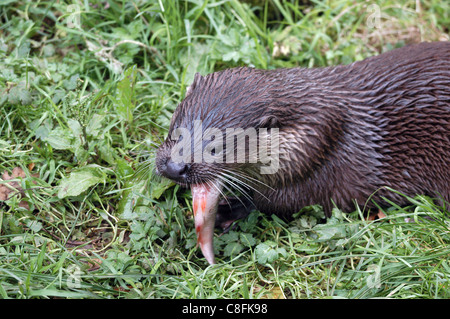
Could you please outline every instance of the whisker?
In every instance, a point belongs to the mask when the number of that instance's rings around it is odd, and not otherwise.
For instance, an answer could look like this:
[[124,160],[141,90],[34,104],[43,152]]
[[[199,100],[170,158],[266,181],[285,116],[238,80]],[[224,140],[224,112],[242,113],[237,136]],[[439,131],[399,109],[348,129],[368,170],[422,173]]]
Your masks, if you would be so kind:
[[[219,175],[218,178],[222,179],[224,181],[222,184],[225,189],[236,199],[244,206],[246,206],[244,202],[242,201],[240,196],[237,196],[233,190],[225,184],[228,184],[226,183],[233,184],[235,188],[240,188],[232,182],[231,182],[225,177],[221,175]],[[243,195],[245,197],[250,201],[252,202],[252,199],[245,191],[241,190],[241,192]],[[227,203],[231,210],[231,204],[228,199],[227,196],[224,195],[224,197]]]
[[[225,176],[232,179],[238,183],[246,187],[247,188],[252,190],[256,192],[263,197],[268,200],[269,200],[268,198],[257,189],[254,187],[248,184],[236,177],[226,173],[221,173]],[[231,171],[230,173],[232,173]],[[242,189],[241,187],[240,189]]]
[[[248,200],[252,201],[252,199],[244,189],[235,183],[226,178],[226,176],[220,174],[217,176],[225,182],[226,183],[231,184],[229,185],[235,188],[242,193],[242,195],[248,199]],[[243,204],[244,204],[239,198],[229,187],[226,187],[229,192]],[[224,186],[225,188],[225,185]]]
[[[249,181],[256,181],[265,186],[273,190],[273,188],[260,181],[256,179],[254,179],[249,176],[242,173],[224,169],[224,171],[228,172],[232,176],[234,177],[234,179],[240,183],[248,188],[257,192],[262,195],[255,186],[254,186],[249,183],[246,182]],[[235,177],[233,175],[235,175],[238,177]]]
[[242,172],[238,172],[233,170],[225,169],[222,170],[225,171],[231,174],[233,174],[243,179],[258,183],[272,190],[276,190],[274,188],[263,182],[257,179],[252,177],[249,175]]

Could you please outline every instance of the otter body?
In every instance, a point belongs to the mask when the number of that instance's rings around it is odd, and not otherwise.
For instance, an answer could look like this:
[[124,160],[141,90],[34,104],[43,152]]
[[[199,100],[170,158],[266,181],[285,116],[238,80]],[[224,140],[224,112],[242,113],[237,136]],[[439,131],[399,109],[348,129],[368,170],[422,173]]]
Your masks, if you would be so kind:
[[318,203],[324,207],[326,214],[330,215],[333,204],[346,211],[353,211],[355,207],[354,199],[359,204],[365,204],[370,196],[383,207],[384,201],[380,198],[387,197],[399,204],[406,204],[406,198],[382,187],[387,186],[409,196],[421,194],[450,201],[450,42],[417,45],[395,50],[351,65],[319,69],[295,69],[282,71],[287,78],[299,80],[287,80],[283,90],[293,93],[279,105],[279,109],[295,108],[295,113],[283,118],[281,112],[277,112],[283,134],[284,123],[288,123],[288,134],[283,143],[290,160],[285,162],[285,169],[281,171],[275,188],[264,192],[265,197],[277,199],[268,201],[256,193],[256,203],[262,202],[262,211],[267,213],[276,211],[289,215],[307,205]]
[[[248,190],[247,197],[259,211],[288,218],[305,206],[316,204],[322,205],[328,217],[334,205],[346,211],[354,211],[356,202],[361,205],[370,204],[369,197],[382,206],[384,196],[399,204],[406,204],[404,197],[382,187],[387,186],[409,196],[421,194],[450,201],[450,42],[434,42],[415,45],[398,49],[348,65],[311,69],[299,68],[268,70],[260,70],[249,68],[236,68],[196,77],[184,101],[179,105],[172,118],[168,139],[159,148],[156,159],[157,172],[185,186],[200,185],[212,185],[218,189],[237,189],[241,192]],[[222,163],[188,162],[174,163],[170,154],[177,140],[169,137],[175,129],[183,127],[193,133],[193,122],[202,120],[202,131],[212,127],[224,131],[231,127],[279,130],[279,169],[272,174],[260,174],[261,163]],[[204,150],[207,143],[191,147]]]

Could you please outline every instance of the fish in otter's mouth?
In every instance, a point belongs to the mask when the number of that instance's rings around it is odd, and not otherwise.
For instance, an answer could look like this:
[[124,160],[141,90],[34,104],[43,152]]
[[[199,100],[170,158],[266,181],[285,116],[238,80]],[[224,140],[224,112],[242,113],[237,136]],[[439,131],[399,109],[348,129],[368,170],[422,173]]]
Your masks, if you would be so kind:
[[206,183],[205,184],[191,185],[191,189],[193,201],[193,209],[195,228],[197,239],[197,243],[200,247],[203,254],[207,261],[211,264],[215,263],[213,244],[213,238],[215,223],[215,219],[219,201],[220,191],[214,187]]

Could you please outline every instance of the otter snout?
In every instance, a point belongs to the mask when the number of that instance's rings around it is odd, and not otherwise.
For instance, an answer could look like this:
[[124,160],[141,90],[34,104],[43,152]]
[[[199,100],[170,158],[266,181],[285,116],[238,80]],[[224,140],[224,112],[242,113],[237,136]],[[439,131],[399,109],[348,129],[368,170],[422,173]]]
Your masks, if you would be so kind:
[[171,146],[164,142],[159,148],[156,155],[156,173],[159,175],[178,182],[185,183],[187,176],[188,171],[188,167],[186,163],[182,161],[173,160],[171,156]]
[[164,176],[170,179],[177,181],[184,182],[186,179],[188,170],[188,166],[186,163],[182,162],[178,162],[174,161],[170,158],[168,158],[165,164],[161,165],[160,169],[160,173]]

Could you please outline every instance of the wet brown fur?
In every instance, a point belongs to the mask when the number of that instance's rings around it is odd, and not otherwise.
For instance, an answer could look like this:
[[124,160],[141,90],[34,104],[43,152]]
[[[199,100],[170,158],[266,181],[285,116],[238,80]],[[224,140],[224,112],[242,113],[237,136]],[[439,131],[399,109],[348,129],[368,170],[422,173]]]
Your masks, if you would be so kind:
[[[258,175],[257,164],[214,164],[190,163],[187,179],[178,182],[183,185],[206,182],[217,177],[218,173],[226,169],[258,178],[268,186],[254,183],[253,200],[259,211],[288,217],[307,205],[322,204],[328,217],[334,204],[345,211],[354,211],[354,200],[362,206],[374,192],[373,200],[383,205],[383,196],[405,205],[404,197],[382,188],[387,186],[411,196],[422,194],[450,200],[450,42],[435,42],[416,45],[394,50],[350,65],[311,69],[299,68],[268,70],[258,70],[250,68],[236,68],[196,77],[185,99],[173,114],[169,135],[177,126],[192,129],[193,120],[203,120],[203,128],[212,127],[223,129],[229,127],[280,128],[281,168],[276,175]],[[156,160],[157,167],[166,161],[174,142],[169,139],[159,148]]]

